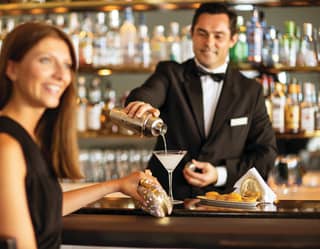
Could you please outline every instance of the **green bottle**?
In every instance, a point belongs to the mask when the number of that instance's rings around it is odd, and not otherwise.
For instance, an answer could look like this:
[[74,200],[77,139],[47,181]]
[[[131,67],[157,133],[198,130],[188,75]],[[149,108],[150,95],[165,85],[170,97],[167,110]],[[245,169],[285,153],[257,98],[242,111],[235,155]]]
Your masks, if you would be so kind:
[[239,29],[238,39],[237,43],[230,49],[230,61],[236,64],[243,63],[247,62],[248,56],[248,47],[246,33],[246,28],[244,25],[244,21],[242,16],[238,16],[237,21],[238,31]]
[[286,21],[285,24],[285,34],[284,34],[280,43],[280,62],[283,66],[287,66],[294,67],[296,66],[298,47],[299,41],[296,37],[295,34],[295,22],[293,21]]

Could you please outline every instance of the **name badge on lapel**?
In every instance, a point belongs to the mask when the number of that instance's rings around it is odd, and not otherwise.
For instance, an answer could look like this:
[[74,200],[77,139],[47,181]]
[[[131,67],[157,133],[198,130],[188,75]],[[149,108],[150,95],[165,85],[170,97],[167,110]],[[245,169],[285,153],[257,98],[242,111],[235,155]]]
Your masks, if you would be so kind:
[[230,120],[230,126],[232,127],[236,126],[240,126],[247,125],[248,121],[248,117],[242,117],[238,118],[234,118]]

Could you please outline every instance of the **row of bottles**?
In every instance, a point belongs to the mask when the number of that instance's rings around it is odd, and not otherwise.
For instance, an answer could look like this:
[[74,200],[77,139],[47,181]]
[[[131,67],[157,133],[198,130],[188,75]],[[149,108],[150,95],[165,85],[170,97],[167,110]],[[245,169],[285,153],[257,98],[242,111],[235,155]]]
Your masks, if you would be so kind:
[[78,76],[78,83],[77,114],[77,132],[84,132],[93,131],[96,133],[106,134],[119,133],[126,135],[131,135],[135,134],[148,137],[163,135],[167,132],[167,127],[162,119],[146,114],[139,118],[131,118],[122,110],[127,93],[124,94],[120,99],[116,100],[116,92],[111,86],[111,84],[108,80],[102,81],[100,77],[94,77],[92,81],[88,83],[84,76]]
[[78,78],[78,97],[77,104],[78,102],[77,111],[77,132],[93,131],[102,133],[107,134],[114,133],[118,133],[119,127],[109,121],[109,112],[117,105],[122,105],[124,101],[125,96],[119,99],[116,98],[116,91],[112,88],[111,83],[107,80],[102,80],[105,78],[98,77],[94,77],[89,83],[85,76],[80,75]]
[[[139,13],[138,21],[136,21],[131,6],[124,9],[124,17],[122,23],[118,9],[108,12],[72,13],[64,15],[56,13],[48,18],[42,15],[32,17],[28,16],[22,16],[18,23],[34,19],[41,21],[52,22],[69,34],[77,50],[80,65],[104,66],[109,65],[117,66],[122,65],[135,65],[141,67],[150,67],[162,60],[174,60],[180,62],[193,57],[192,42],[190,35],[190,25],[180,28],[179,22],[171,22],[166,33],[164,25],[156,25],[151,33],[146,23],[143,11]],[[245,24],[243,16],[238,16],[237,23],[239,31],[239,39],[237,43],[230,51],[230,60],[236,63],[246,62],[263,65],[268,67],[279,66],[315,66],[319,65],[320,49],[320,29],[313,28],[312,23],[304,23],[302,29],[291,20],[285,22],[284,29],[282,33],[274,26],[267,26],[264,16],[255,7],[253,11],[252,18]],[[0,47],[3,39],[8,32],[13,29],[17,20],[12,17],[7,17],[0,20]]]
[[308,82],[299,83],[294,77],[288,84],[278,83],[273,80],[272,76],[263,74],[261,80],[263,86],[267,111],[272,122],[273,129],[278,133],[296,133],[313,132],[320,129],[320,93],[317,97],[315,84]]
[[313,28],[312,23],[304,23],[302,27],[302,35],[300,27],[296,25],[294,21],[290,20],[285,22],[285,30],[282,34],[275,26],[267,26],[263,13],[258,11],[258,9],[253,10],[252,18],[245,24],[242,16],[238,16],[237,23],[239,31],[239,38],[237,43],[230,51],[231,62],[240,63],[246,63],[261,64],[267,67],[287,66],[291,67],[300,66],[307,66],[316,67],[320,62],[320,29]]
[[148,162],[151,156],[151,151],[146,149],[138,149],[132,148],[130,149],[84,149],[80,150],[79,157],[79,164],[84,177],[80,182],[100,182],[119,178],[128,175],[132,172],[138,171],[142,171],[146,169]]
[[[115,10],[108,13],[109,19],[109,25],[106,24],[106,13],[101,12],[96,14],[97,23],[93,25],[94,15],[86,15],[77,38],[74,31],[72,38],[76,47],[79,47],[79,59],[80,65],[91,65],[95,66],[114,65],[134,65],[144,67],[149,67],[156,64],[161,60],[175,60],[180,62],[193,56],[191,39],[189,33],[189,26],[182,28],[182,35],[180,35],[180,28],[178,22],[171,22],[167,36],[165,34],[165,27],[162,25],[155,26],[152,35],[149,34],[149,30],[145,20],[144,14],[140,12],[138,25],[136,26],[131,6],[124,9],[124,21],[120,26],[120,18],[119,11]],[[70,18],[76,18],[77,13],[72,13]],[[71,29],[76,30],[75,26]]]
[[[320,93],[317,97],[315,84],[308,82],[299,82],[294,78],[287,84],[274,82],[273,76],[269,75],[263,74],[261,80],[263,86],[266,106],[274,130],[278,133],[292,133],[313,132],[320,129]],[[125,115],[120,115],[121,109],[114,108],[123,106],[127,93],[123,94],[121,98],[116,99],[116,93],[109,81],[102,81],[103,78],[94,77],[90,82],[83,76],[78,76],[78,97],[77,120],[77,130],[80,132],[88,132],[93,131],[100,134],[112,134],[119,133],[125,135],[133,135],[133,131],[127,129],[134,127],[136,131],[141,128],[139,125],[146,122],[135,120],[131,123]],[[151,120],[150,127],[157,128],[156,124],[161,125],[158,135],[163,131],[165,134],[166,128],[161,120]],[[116,120],[112,120],[111,110],[113,110]],[[141,135],[145,132],[141,130]],[[155,135],[151,132],[150,134]]]
[[[79,65],[86,65],[100,66],[111,65],[115,66],[124,64],[145,67],[149,67],[156,64],[161,60],[174,60],[180,62],[192,57],[193,56],[192,43],[189,30],[190,26],[183,27],[180,31],[180,26],[178,22],[171,22],[166,33],[164,25],[155,25],[152,35],[146,23],[144,12],[139,13],[139,17],[138,24],[135,24],[134,14],[131,7],[127,7],[124,11],[124,18],[122,24],[119,10],[113,10],[107,13],[103,12],[77,13],[72,13],[65,15],[60,14],[54,15],[48,19],[44,16],[36,16],[37,21],[53,22],[68,34],[72,40],[79,56]],[[10,16],[0,21],[0,48],[1,42],[7,33],[14,28],[16,20]],[[30,20],[27,16],[17,22],[19,23]]]

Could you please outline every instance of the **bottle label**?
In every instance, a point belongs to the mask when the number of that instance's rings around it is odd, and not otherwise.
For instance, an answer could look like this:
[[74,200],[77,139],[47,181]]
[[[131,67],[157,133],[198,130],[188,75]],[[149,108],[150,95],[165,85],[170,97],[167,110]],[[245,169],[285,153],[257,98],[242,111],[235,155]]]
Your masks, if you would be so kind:
[[87,124],[86,109],[86,105],[84,104],[79,104],[77,108],[77,131],[82,132],[86,131],[87,129]]
[[315,109],[312,107],[307,107],[309,108],[305,108],[301,109],[301,128],[303,131],[312,132],[315,130]]
[[282,108],[273,107],[272,114],[272,125],[274,129],[280,132],[284,132],[284,126],[285,122],[284,109]]
[[101,105],[99,104],[94,104],[96,105],[89,106],[87,110],[87,119],[88,117],[87,123],[88,129],[93,130],[100,130],[101,126],[100,118],[101,114]]
[[285,124],[286,130],[293,131],[298,131],[299,129],[299,106],[297,105],[291,105],[286,107],[285,116]]

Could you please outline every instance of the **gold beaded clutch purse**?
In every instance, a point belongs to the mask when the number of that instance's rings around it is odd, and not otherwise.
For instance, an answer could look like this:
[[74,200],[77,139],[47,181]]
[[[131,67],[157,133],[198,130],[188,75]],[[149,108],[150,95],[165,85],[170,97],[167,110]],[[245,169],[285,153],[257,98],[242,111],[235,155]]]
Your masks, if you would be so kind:
[[144,198],[146,205],[142,205],[141,203],[137,203],[138,207],[139,207],[143,210],[156,217],[164,217],[171,214],[172,212],[173,207],[171,202],[168,196],[165,191],[159,183],[150,180],[145,178],[146,179],[141,179],[137,190],[140,195]]

